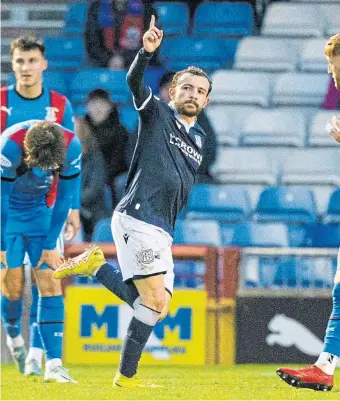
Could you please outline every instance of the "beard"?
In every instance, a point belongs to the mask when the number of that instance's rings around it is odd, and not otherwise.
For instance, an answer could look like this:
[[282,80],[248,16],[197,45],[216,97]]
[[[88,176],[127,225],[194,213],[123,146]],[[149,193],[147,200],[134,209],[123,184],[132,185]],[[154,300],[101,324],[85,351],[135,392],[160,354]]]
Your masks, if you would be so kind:
[[[188,117],[196,117],[202,110],[196,102],[192,101],[187,101],[183,102],[179,101],[174,101],[174,105],[177,112]],[[194,107],[196,108],[192,108],[192,104]],[[190,103],[191,107],[189,105]],[[187,107],[189,106],[190,108]]]

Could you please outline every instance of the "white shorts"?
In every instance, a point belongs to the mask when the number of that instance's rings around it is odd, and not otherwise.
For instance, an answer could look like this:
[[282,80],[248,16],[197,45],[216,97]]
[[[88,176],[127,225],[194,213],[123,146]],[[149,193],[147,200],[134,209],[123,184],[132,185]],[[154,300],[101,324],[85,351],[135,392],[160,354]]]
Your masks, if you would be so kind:
[[133,279],[144,278],[160,274],[164,274],[165,289],[172,295],[173,291],[174,275],[174,265],[171,251],[172,241],[171,236],[162,229],[134,218],[128,215],[118,212],[114,212],[112,219],[111,228],[117,251],[117,256],[123,277],[124,282]]

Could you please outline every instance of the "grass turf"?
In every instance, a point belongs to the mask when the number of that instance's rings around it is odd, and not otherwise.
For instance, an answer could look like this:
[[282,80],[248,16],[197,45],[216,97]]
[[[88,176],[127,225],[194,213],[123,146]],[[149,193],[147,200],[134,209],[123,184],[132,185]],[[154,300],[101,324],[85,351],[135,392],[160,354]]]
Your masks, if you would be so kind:
[[44,383],[41,377],[37,382],[18,374],[13,365],[5,364],[1,366],[1,400],[8,400],[340,400],[340,371],[336,372],[335,380],[337,384],[331,392],[317,392],[310,390],[292,388],[280,380],[275,371],[278,366],[270,365],[238,365],[233,367],[219,366],[175,366],[171,367],[157,366],[142,366],[140,370],[140,377],[164,387],[151,389],[139,389],[129,390],[112,387],[112,380],[115,367],[109,366],[95,366],[73,365],[68,366],[73,378],[77,379],[79,384]]

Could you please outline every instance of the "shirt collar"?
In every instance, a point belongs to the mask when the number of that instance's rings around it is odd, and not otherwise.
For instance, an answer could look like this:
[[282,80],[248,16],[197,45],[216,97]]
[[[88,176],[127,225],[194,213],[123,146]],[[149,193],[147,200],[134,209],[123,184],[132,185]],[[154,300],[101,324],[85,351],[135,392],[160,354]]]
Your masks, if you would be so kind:
[[170,108],[174,111],[175,118],[184,126],[187,133],[189,133],[190,128],[194,127],[197,121],[197,116],[194,122],[190,124],[183,119],[179,114],[176,109],[173,103],[171,102],[168,104]]

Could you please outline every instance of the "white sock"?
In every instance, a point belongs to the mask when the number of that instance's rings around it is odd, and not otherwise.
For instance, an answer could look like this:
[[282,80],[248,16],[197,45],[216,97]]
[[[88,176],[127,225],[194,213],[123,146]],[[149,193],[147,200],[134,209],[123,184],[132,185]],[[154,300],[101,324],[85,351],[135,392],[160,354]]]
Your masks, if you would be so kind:
[[11,351],[16,348],[24,346],[24,342],[23,338],[21,334],[17,335],[19,336],[13,338],[7,335],[7,341],[6,341],[8,346],[11,350]]
[[56,368],[58,366],[62,366],[62,362],[61,359],[57,358],[53,358],[53,359],[46,361],[45,367],[46,371],[50,372]]
[[26,360],[26,362],[28,362],[32,360],[36,360],[40,368],[42,365],[43,349],[34,347],[30,347],[29,350]]
[[337,364],[338,358],[338,356],[326,352],[322,352],[319,357],[315,364],[318,368],[319,368],[325,373],[329,375],[334,375],[334,372]]

